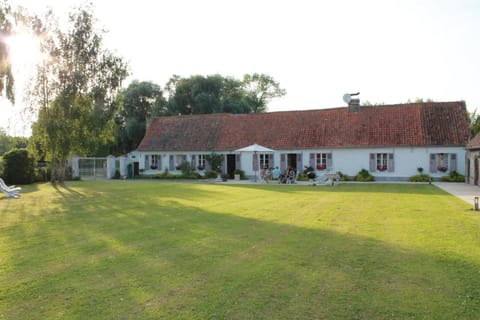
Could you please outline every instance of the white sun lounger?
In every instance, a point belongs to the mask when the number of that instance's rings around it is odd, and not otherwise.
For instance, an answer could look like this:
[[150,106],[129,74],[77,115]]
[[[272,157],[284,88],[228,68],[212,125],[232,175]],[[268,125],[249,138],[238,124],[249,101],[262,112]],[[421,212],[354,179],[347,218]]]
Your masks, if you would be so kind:
[[20,195],[21,187],[9,186],[7,186],[3,180],[3,179],[0,178],[0,191],[4,193],[7,197],[12,198],[18,198]]

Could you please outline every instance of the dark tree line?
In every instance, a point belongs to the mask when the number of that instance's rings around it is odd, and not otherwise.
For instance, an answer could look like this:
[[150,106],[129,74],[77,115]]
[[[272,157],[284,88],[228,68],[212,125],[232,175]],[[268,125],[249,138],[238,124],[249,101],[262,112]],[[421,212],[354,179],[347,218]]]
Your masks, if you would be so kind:
[[174,76],[165,84],[165,92],[158,85],[151,82],[133,81],[122,93],[122,100],[120,108],[115,120],[116,125],[115,134],[117,143],[114,148],[114,153],[125,153],[135,149],[145,134],[146,126],[146,120],[151,117],[158,116],[222,113],[254,113],[265,112],[268,104],[272,99],[284,96],[286,91],[269,75],[255,73],[251,75],[245,75],[241,80],[216,74],[207,76],[196,75],[186,78]]

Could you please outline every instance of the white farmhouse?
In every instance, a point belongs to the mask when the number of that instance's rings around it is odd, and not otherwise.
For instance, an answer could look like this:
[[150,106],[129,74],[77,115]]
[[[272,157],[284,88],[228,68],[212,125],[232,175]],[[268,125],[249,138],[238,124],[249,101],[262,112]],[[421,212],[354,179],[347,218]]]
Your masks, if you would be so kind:
[[[199,171],[209,170],[206,156],[214,152],[223,156],[222,172],[232,177],[236,169],[243,170],[248,176],[253,176],[257,168],[278,166],[282,171],[291,166],[302,172],[306,166],[311,166],[320,174],[324,172],[341,172],[348,175],[355,175],[362,169],[366,169],[378,180],[405,180],[418,173],[419,168],[432,177],[439,177],[453,171],[465,174],[465,148],[470,136],[465,102],[435,102],[374,106],[360,106],[358,100],[352,100],[348,107],[316,110],[276,112],[257,114],[232,114],[186,115],[154,118],[149,125],[144,138],[135,152],[135,166],[145,174],[154,174],[167,170],[180,173],[178,169],[181,163],[188,162]],[[255,143],[273,149],[274,153],[260,153],[256,155],[235,151]]]

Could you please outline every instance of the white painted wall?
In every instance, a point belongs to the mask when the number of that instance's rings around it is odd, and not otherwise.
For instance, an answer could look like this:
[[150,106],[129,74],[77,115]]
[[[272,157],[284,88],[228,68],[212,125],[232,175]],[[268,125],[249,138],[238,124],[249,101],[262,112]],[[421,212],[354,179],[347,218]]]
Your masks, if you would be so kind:
[[[394,153],[394,172],[382,171],[371,172],[377,180],[388,179],[406,179],[411,176],[418,174],[417,167],[423,167],[423,173],[428,174],[433,177],[439,177],[443,175],[448,175],[448,171],[444,173],[440,172],[432,173],[429,172],[429,155],[433,153],[456,153],[457,157],[457,172],[464,175],[465,173],[465,149],[462,147],[397,147],[395,148],[357,148],[331,149],[327,148],[323,149],[299,150],[275,150],[274,155],[274,166],[280,166],[281,160],[281,154],[298,153],[302,153],[302,160],[301,171],[305,166],[309,166],[309,161],[310,153],[332,153],[332,165],[331,172],[336,172],[340,171],[344,174],[352,176],[356,175],[361,169],[369,170],[369,157],[371,153]],[[153,152],[140,152],[136,151],[130,155],[130,161],[138,161],[140,169],[144,170],[143,174],[152,174],[162,172],[169,167],[169,155],[182,155],[187,154],[187,161],[191,161],[191,154],[210,154],[210,151],[198,151],[190,153],[182,152],[161,153]],[[241,153],[241,169],[245,172],[247,176],[253,177],[255,173],[253,169],[252,152]],[[158,154],[161,159],[161,164],[156,171],[149,168],[145,168],[145,154]],[[234,154],[232,151],[224,152],[219,151],[218,154]],[[319,175],[323,172],[318,171]],[[135,158],[131,157],[135,154]]]

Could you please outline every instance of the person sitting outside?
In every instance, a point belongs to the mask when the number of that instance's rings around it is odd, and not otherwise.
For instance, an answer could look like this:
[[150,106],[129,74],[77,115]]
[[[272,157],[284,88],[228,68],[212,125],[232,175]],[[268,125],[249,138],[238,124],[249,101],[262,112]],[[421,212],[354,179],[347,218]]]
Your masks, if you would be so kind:
[[280,176],[281,172],[278,166],[276,166],[272,171],[272,179],[274,180],[278,180]]
[[271,171],[267,168],[262,168],[261,175],[262,179],[268,184],[271,178]]

